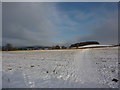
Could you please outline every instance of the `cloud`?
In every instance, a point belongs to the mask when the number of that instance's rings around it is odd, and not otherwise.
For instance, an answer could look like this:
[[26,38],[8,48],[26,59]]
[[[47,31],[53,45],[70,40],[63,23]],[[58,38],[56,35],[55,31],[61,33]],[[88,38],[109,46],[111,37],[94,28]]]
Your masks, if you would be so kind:
[[2,3],[0,1],[0,46],[2,46]]
[[117,9],[111,10],[107,8],[107,4],[103,4],[98,7],[94,8],[93,7],[89,7],[89,11],[84,8],[84,10],[79,7],[80,8],[77,7],[71,10],[71,9],[66,10],[65,8],[72,8],[72,6],[65,6],[65,7],[61,9],[62,6],[58,5],[60,3],[43,3],[41,2],[33,3],[26,2],[28,3],[22,2],[24,3],[9,3],[5,2],[7,3],[3,3],[3,21],[2,19],[3,27],[3,44],[10,43],[11,43],[16,46],[24,46],[39,45],[50,46],[58,44],[61,45],[69,45],[73,43],[90,40],[94,40],[98,41],[102,44],[116,44],[118,41],[118,16]]
[[81,37],[78,37],[78,41],[81,41],[94,40],[98,41],[102,44],[114,44],[112,45],[117,44],[118,44],[118,12],[116,9],[114,12],[110,12],[106,11],[105,14],[106,15],[108,16],[104,17],[98,19],[93,22],[96,23],[94,22],[98,23],[96,22],[102,23],[99,25],[95,25],[95,26],[89,29],[90,30],[91,29],[92,31],[93,32],[89,35]]
[[[67,18],[70,22],[71,23],[67,22],[68,26],[67,24],[68,27],[65,26],[65,27],[68,31],[69,34],[71,32],[73,35],[73,37],[69,39],[70,40],[64,42],[65,45],[69,45],[73,43],[84,41],[93,40],[100,42],[102,44],[118,44],[118,16],[117,3],[116,6],[115,6],[110,5],[113,7],[111,8],[116,7],[116,9],[111,10],[108,8],[106,8],[106,5],[103,5],[99,7],[97,7],[94,9],[89,10],[89,12],[85,12],[84,10],[76,10],[68,11]],[[72,20],[76,24],[71,25]],[[66,11],[64,14],[63,12],[63,15],[67,13]],[[74,15],[72,17],[72,19],[70,15]],[[65,17],[64,20],[65,21],[66,21]]]
[[[16,45],[49,45],[53,44],[54,43],[50,42],[53,37],[54,36],[56,35],[55,26],[54,26],[50,17],[52,12],[54,12],[54,8],[48,8],[51,7],[55,6],[51,3],[52,4],[44,3],[3,3],[3,43],[12,43]],[[17,44],[16,42],[17,40]]]

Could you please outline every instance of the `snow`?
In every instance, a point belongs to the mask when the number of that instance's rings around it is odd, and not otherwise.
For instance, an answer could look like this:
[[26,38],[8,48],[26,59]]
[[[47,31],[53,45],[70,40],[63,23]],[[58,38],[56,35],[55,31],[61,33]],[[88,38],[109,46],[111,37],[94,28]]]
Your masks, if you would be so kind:
[[92,44],[94,45],[88,45],[77,47],[79,48],[92,47],[108,47],[113,45],[96,45]]
[[118,86],[118,82],[115,82],[111,80],[114,79],[114,78],[118,80],[118,48],[109,47],[109,48],[80,49],[70,50],[49,50],[23,51],[19,51],[3,52],[3,59],[2,64],[3,62],[2,81],[3,79],[2,87],[5,88],[117,88]]
[[0,52],[0,89],[2,89],[2,52]]

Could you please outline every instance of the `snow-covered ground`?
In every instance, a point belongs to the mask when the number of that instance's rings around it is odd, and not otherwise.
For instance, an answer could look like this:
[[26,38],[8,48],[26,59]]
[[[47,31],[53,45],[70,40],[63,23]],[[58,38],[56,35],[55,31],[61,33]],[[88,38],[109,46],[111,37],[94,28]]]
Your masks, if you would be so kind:
[[3,65],[2,70],[3,68],[2,75],[2,81],[3,79],[2,86],[4,88],[117,88],[118,86],[118,48],[109,47],[109,48],[80,49],[70,50],[47,50],[39,51],[41,50],[31,51],[19,51],[3,52],[2,63]]
[[0,52],[0,89],[2,89],[2,52]]
[[98,47],[109,47],[114,45],[96,45],[92,44],[94,45],[88,45],[77,47],[80,48],[85,48]]

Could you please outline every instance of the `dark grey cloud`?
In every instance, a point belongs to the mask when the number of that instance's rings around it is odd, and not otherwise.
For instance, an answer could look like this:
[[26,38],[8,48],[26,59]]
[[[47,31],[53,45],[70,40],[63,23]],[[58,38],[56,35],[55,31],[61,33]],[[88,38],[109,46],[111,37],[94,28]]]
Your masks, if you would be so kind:
[[[23,2],[25,3],[3,3],[3,44],[6,43],[12,43],[16,45],[52,45],[53,43],[51,41],[52,37],[56,34],[55,32],[55,28],[51,21],[52,18],[49,17],[52,15],[49,15],[53,13],[51,12],[54,12],[52,8],[53,7],[52,2],[51,4],[43,3],[27,3]],[[49,8],[50,6],[51,8]]]

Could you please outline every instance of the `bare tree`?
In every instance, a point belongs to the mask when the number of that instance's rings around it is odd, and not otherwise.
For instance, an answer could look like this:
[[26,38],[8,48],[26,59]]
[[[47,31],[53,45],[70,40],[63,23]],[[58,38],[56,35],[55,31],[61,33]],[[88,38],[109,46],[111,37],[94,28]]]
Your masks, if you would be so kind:
[[8,51],[14,50],[13,46],[11,45],[13,44],[7,43],[5,47],[5,50]]

